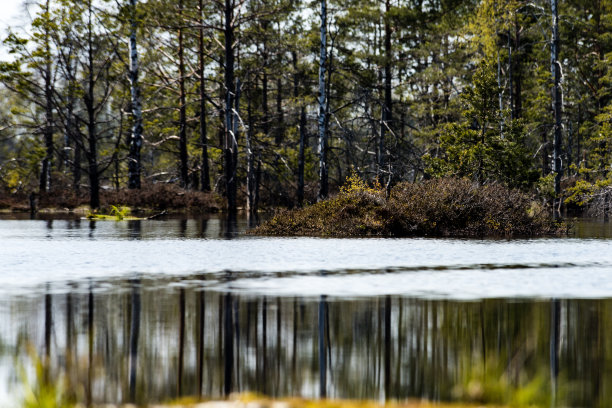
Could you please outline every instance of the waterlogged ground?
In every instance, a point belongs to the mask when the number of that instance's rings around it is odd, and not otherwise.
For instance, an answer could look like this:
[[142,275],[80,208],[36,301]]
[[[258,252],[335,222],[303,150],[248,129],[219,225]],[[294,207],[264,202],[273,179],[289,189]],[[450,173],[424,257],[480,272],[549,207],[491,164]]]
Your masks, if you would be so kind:
[[[131,221],[47,220],[0,220],[0,406],[18,405],[29,384],[46,376],[82,403],[158,402],[181,397],[221,398],[230,393],[252,391],[275,397],[336,398],[407,401],[413,399],[544,406],[612,406],[612,397],[606,384],[612,384],[612,245],[610,225],[594,221],[577,223],[572,238],[521,240],[257,238],[244,235],[248,220],[211,219]],[[40,359],[43,368],[36,374],[33,360]]]

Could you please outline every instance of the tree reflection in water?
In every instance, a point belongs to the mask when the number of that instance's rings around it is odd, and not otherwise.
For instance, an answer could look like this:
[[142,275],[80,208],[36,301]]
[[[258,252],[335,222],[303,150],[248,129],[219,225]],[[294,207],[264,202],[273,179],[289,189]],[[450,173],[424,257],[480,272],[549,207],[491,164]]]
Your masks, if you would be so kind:
[[[17,297],[6,299],[7,307],[0,308],[5,325],[1,335],[3,362],[18,360],[28,365],[27,343],[36,346],[50,381],[61,376],[74,391],[74,397],[86,405],[107,402],[151,402],[171,399],[178,395],[218,398],[234,392],[256,391],[272,396],[330,397],[335,398],[465,400],[510,403],[519,401],[562,406],[612,406],[612,398],[603,385],[611,383],[612,344],[604,334],[612,327],[612,300],[512,300],[456,301],[390,297],[353,299],[319,298],[269,298],[247,294],[207,291],[201,276],[178,282],[169,279],[136,277],[125,282],[70,284],[64,293],[48,290],[39,297]],[[15,376],[3,378],[8,387],[15,388]]]

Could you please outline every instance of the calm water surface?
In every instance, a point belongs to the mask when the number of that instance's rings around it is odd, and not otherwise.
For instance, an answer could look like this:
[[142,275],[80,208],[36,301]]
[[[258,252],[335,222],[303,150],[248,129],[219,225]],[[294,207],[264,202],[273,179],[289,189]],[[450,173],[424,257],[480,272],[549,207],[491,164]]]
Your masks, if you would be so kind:
[[[255,391],[275,396],[393,399],[418,398],[559,406],[612,406],[612,268],[612,226],[596,221],[580,221],[569,238],[520,240],[264,238],[245,236],[246,220],[234,222],[215,218],[138,221],[38,220],[0,220],[0,406],[17,406],[28,385],[50,379],[82,403],[163,401],[181,396],[222,397],[231,392]],[[34,370],[36,359],[42,363],[42,371]]]

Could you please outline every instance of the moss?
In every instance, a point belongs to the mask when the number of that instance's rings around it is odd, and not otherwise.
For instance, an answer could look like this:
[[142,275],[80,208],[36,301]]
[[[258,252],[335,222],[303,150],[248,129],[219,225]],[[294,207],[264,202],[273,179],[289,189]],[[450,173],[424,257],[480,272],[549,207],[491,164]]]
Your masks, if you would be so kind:
[[387,198],[383,188],[345,188],[335,197],[298,210],[281,210],[272,219],[248,233],[256,235],[345,237],[362,236],[402,237],[411,236],[463,236],[467,237],[500,236],[536,236],[560,234],[565,230],[564,226],[555,222],[542,207],[538,205],[525,193],[496,184],[481,186],[464,179],[445,178],[426,181],[422,183],[401,183],[395,186]]

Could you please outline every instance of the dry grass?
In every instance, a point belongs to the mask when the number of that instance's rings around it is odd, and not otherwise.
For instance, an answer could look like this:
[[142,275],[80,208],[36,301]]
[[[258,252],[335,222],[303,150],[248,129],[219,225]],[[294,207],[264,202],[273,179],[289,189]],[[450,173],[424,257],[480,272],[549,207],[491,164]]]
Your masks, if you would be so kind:
[[510,236],[537,236],[558,234],[564,232],[564,226],[555,223],[545,210],[524,193],[498,185],[479,186],[465,179],[437,179],[418,183],[401,183],[394,187],[387,200],[384,190],[360,186],[346,188],[335,197],[299,210],[280,210],[270,221],[249,232],[256,235],[295,236],[326,236],[331,237],[370,236],[398,237],[415,236],[455,236],[459,237]]

